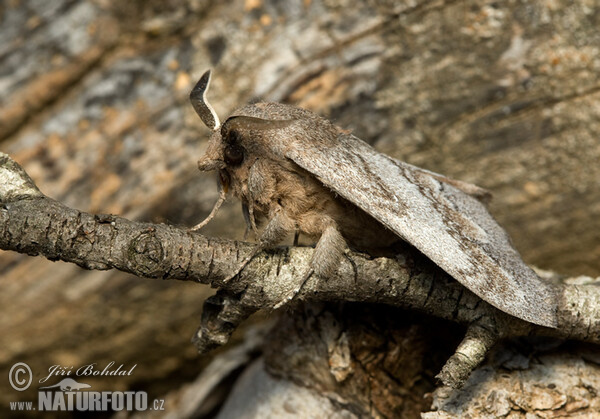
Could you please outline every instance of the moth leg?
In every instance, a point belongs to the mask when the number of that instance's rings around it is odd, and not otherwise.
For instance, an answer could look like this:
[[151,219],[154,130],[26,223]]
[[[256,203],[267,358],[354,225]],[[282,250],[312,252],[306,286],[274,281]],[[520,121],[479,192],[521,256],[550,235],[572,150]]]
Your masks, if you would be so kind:
[[254,206],[251,202],[248,208],[249,212],[250,229],[254,232],[256,238],[260,237],[258,231],[256,223],[256,219],[254,213]]
[[244,234],[243,239],[246,240],[250,231],[252,231],[258,240],[259,236],[253,209],[254,209],[252,204],[248,205],[242,202],[242,210],[246,226]]
[[310,277],[314,274],[321,278],[326,278],[331,276],[337,269],[343,256],[344,251],[347,246],[346,242],[333,221],[330,221],[325,229],[316,245],[310,264],[310,268],[296,288],[291,292],[280,302],[274,308],[276,309],[292,300],[301,290]]
[[294,234],[293,246],[298,246],[300,231],[298,230],[296,230]]
[[340,263],[347,245],[345,240],[339,231],[336,225],[332,222],[329,226],[326,227],[319,240],[315,248],[311,262],[311,267],[318,276],[324,278],[332,276],[336,271]]
[[242,203],[242,212],[243,214],[246,227],[243,238],[246,241],[249,231],[251,231],[251,226],[249,210],[247,205],[243,202]]
[[233,274],[226,278],[223,282],[226,283],[239,274],[244,267],[261,251],[265,249],[273,246],[279,243],[290,233],[296,229],[296,224],[283,210],[279,210],[266,226],[260,237],[259,242],[248,257],[244,259],[240,265]]

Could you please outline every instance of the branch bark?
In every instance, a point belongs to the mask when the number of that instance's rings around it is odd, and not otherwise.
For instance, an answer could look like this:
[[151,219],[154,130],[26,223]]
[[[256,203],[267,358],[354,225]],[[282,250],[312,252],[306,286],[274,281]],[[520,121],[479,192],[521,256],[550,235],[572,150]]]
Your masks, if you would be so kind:
[[[226,2],[189,0],[122,2],[56,0],[49,2],[11,2],[1,10],[0,148],[21,163],[44,192],[70,207],[91,212],[121,214],[129,219],[193,225],[215,199],[210,179],[198,175],[194,160],[201,154],[206,132],[188,103],[189,88],[205,68],[215,68],[212,103],[221,116],[254,98],[300,105],[328,118],[387,154],[411,164],[482,186],[494,192],[490,210],[507,231],[527,262],[568,275],[599,275],[600,261],[598,257],[600,150],[597,104],[600,99],[598,13],[582,2],[437,1],[391,2],[310,1],[282,7],[278,1]],[[187,337],[194,333],[192,324],[210,290],[191,282],[137,281],[117,269],[84,271],[74,265],[0,251],[2,327],[0,374],[6,376],[14,362],[26,362],[38,373],[53,365],[119,362],[139,365],[134,376],[110,378],[116,388],[147,387],[161,395],[194,378],[212,357],[221,358],[222,351],[197,359]],[[547,339],[509,339],[496,346],[462,389],[440,413],[440,417],[520,416],[593,415],[599,413],[600,363],[597,345],[548,339],[559,347],[548,363],[532,343]],[[353,316],[352,321],[373,331],[372,340],[387,342],[389,350],[407,353],[400,364],[414,373],[404,382],[424,384],[407,390],[395,406],[419,399],[421,407],[406,415],[396,411],[393,417],[416,417],[432,407],[422,397],[436,388],[433,378],[458,345],[465,328],[399,309],[388,309],[388,318],[404,320],[406,326]],[[200,334],[210,346],[228,339],[231,328],[256,308],[239,304],[246,294],[223,290],[207,304],[202,327],[216,332]],[[237,207],[226,207],[204,233],[217,237],[241,237],[243,222]],[[0,405],[29,400],[35,392],[16,395],[6,379],[0,393]],[[420,353],[403,344],[414,330],[421,330],[420,339],[435,340]],[[507,370],[503,362],[516,346],[523,349]],[[298,315],[296,326],[310,318],[285,309],[271,317]],[[230,340],[230,348],[251,323],[247,321]],[[369,304],[336,304],[352,312]],[[366,380],[383,382],[387,369],[380,375],[365,375]],[[424,265],[418,261],[408,266],[414,276]],[[248,411],[248,402],[266,397],[242,398],[242,408]],[[278,355],[290,365],[289,352],[279,351]],[[290,341],[290,331],[282,329],[282,340]],[[570,401],[558,410],[554,409],[563,397]],[[265,311],[252,319],[261,322],[269,313]],[[286,387],[281,381],[272,387],[276,392]],[[362,356],[372,360],[372,353],[365,349]],[[590,313],[578,318],[592,323]],[[582,277],[572,283],[592,282]],[[266,346],[278,345],[271,337]],[[583,322],[574,329],[587,330]],[[265,256],[279,257],[279,250]]]
[[[308,248],[281,248],[260,253],[241,272],[235,280],[224,282],[254,248],[248,243],[205,237],[174,226],[136,222],[112,215],[94,215],[70,208],[43,195],[23,169],[6,154],[0,154],[0,248],[77,264],[86,269],[116,269],[143,277],[195,281],[219,288],[220,292],[206,302],[202,325],[194,339],[200,351],[204,352],[225,343],[237,325],[258,309],[270,309],[285,297],[303,277],[307,269],[312,250]],[[551,329],[531,324],[501,312],[467,290],[414,250],[409,248],[395,258],[372,258],[360,253],[349,252],[335,275],[326,281],[313,278],[304,286],[297,298],[303,300],[381,303],[423,312],[444,319],[469,325],[467,336],[438,376],[445,385],[460,387],[498,339],[511,336],[544,335],[595,343],[600,343],[600,287],[559,284],[558,329]]]

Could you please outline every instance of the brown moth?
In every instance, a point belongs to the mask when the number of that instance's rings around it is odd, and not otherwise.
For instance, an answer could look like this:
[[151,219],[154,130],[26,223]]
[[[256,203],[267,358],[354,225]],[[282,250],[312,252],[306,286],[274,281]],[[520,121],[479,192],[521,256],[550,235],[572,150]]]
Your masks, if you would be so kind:
[[[366,143],[308,110],[277,103],[257,103],[239,108],[222,124],[206,98],[210,80],[210,69],[201,78],[190,94],[192,105],[205,124],[214,131],[205,154],[198,163],[201,171],[218,170],[220,197],[209,217],[193,229],[199,229],[213,218],[229,190],[241,200],[247,226],[260,237],[256,251],[278,244],[292,232],[299,232],[317,241],[309,273],[325,278],[335,271],[347,246],[366,251],[386,248],[401,240],[410,243],[463,285],[495,307],[518,318],[543,326],[556,327],[557,296],[553,287],[543,281],[524,263],[504,230],[497,224],[481,201],[487,192],[477,186],[454,180],[394,159],[378,152]],[[257,226],[262,222],[266,224],[259,235]]]

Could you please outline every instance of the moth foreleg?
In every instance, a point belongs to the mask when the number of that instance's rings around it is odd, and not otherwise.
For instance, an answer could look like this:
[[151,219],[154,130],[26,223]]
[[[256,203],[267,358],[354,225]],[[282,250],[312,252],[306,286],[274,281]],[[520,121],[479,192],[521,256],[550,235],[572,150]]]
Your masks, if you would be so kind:
[[242,211],[246,227],[244,234],[243,239],[246,240],[249,232],[250,231],[252,230],[250,218],[249,210],[248,206],[244,203],[242,201]]
[[276,245],[285,239],[290,233],[296,229],[296,224],[294,220],[288,216],[284,210],[278,210],[275,215],[268,223],[260,236],[259,244],[263,249],[269,247]]
[[250,227],[251,229],[254,233],[258,239],[259,235],[256,223],[256,219],[254,213],[254,204],[251,202],[248,208],[249,213]]
[[337,270],[345,249],[347,245],[345,240],[333,222],[331,222],[325,229],[316,245],[310,264],[310,269],[303,277],[299,284],[280,302],[274,308],[278,308],[290,301],[301,291],[303,287],[310,277],[314,274],[321,278],[326,278],[332,275]]
[[243,236],[244,240],[246,240],[250,231],[252,231],[257,239],[259,238],[259,235],[254,214],[254,207],[252,203],[247,204],[242,202],[242,210],[246,226],[246,229]]
[[243,268],[261,251],[265,249],[273,246],[279,243],[289,234],[296,229],[296,224],[283,210],[279,210],[272,219],[268,222],[259,239],[259,242],[252,251],[249,256],[245,258],[233,274],[226,278],[223,282],[227,282],[240,273]]

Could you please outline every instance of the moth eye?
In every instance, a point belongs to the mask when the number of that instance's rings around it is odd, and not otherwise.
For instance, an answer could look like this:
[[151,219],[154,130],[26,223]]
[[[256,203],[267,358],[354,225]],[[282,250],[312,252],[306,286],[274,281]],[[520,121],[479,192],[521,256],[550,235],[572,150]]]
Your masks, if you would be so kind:
[[243,148],[237,145],[233,144],[231,145],[227,145],[224,150],[224,161],[229,165],[239,165],[243,160],[244,156],[244,152]]

